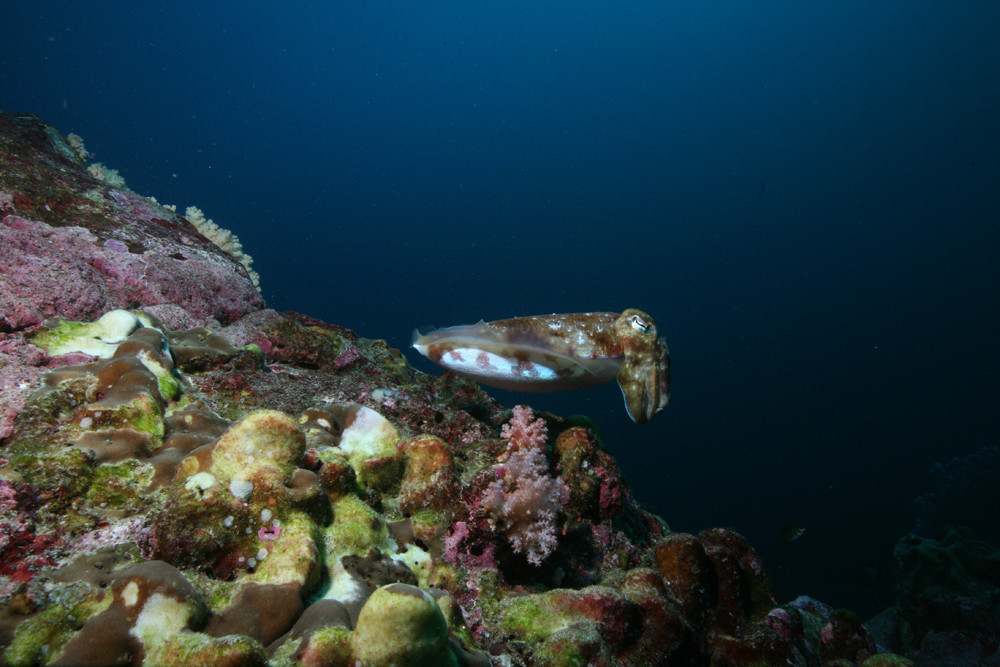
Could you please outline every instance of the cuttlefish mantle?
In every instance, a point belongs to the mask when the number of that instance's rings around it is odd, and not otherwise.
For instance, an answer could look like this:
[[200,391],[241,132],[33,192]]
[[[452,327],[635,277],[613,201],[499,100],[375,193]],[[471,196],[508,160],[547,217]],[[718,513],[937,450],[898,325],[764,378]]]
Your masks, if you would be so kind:
[[649,421],[666,406],[669,400],[669,356],[666,341],[657,335],[655,323],[649,315],[637,309],[628,309],[621,313],[603,312],[544,315],[509,319],[438,329],[426,334],[414,331],[413,347],[424,356],[447,369],[488,386],[527,392],[555,392],[587,387],[618,379],[629,415],[637,424]]

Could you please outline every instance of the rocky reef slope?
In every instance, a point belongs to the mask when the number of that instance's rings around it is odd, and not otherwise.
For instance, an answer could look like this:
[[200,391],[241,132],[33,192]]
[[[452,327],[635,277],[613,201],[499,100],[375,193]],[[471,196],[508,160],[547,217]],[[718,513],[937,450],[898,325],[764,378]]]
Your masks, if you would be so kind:
[[381,665],[908,665],[903,658],[882,654],[856,616],[804,598],[779,607],[760,559],[744,538],[726,528],[682,535],[634,502],[594,423],[500,405],[474,384],[447,374],[437,378],[414,371],[399,352],[336,325],[267,309],[244,262],[225,253],[173,210],[135,193],[86,162],[83,150],[32,115],[0,115],[0,664]]

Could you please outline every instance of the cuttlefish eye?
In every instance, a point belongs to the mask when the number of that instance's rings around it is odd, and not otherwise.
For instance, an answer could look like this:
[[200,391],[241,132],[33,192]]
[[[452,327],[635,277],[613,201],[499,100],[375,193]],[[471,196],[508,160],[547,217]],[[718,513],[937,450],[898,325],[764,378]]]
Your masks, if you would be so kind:
[[637,315],[633,315],[630,319],[630,323],[633,328],[643,334],[650,334],[653,330],[653,325]]

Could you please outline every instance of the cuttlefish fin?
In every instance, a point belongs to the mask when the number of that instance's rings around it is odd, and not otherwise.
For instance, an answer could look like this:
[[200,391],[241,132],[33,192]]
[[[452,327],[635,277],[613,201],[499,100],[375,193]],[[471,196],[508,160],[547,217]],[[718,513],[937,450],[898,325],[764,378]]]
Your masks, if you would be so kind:
[[622,391],[627,412],[635,423],[640,424],[650,421],[655,415],[665,408],[669,401],[669,353],[665,339],[658,337],[654,321],[647,314],[636,309],[628,309],[619,316],[615,323],[624,353],[624,362],[617,376],[618,383]]

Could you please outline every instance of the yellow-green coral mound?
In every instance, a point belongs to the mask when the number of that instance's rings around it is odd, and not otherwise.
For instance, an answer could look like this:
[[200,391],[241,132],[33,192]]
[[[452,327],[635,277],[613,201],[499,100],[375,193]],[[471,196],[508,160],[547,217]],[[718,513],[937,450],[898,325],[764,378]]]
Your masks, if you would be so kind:
[[419,667],[427,665],[445,666],[458,664],[449,647],[447,625],[440,609],[431,596],[416,586],[396,583],[381,587],[372,594],[361,610],[352,639],[352,646],[355,658],[360,665],[367,667],[381,667],[392,665],[399,667]]

